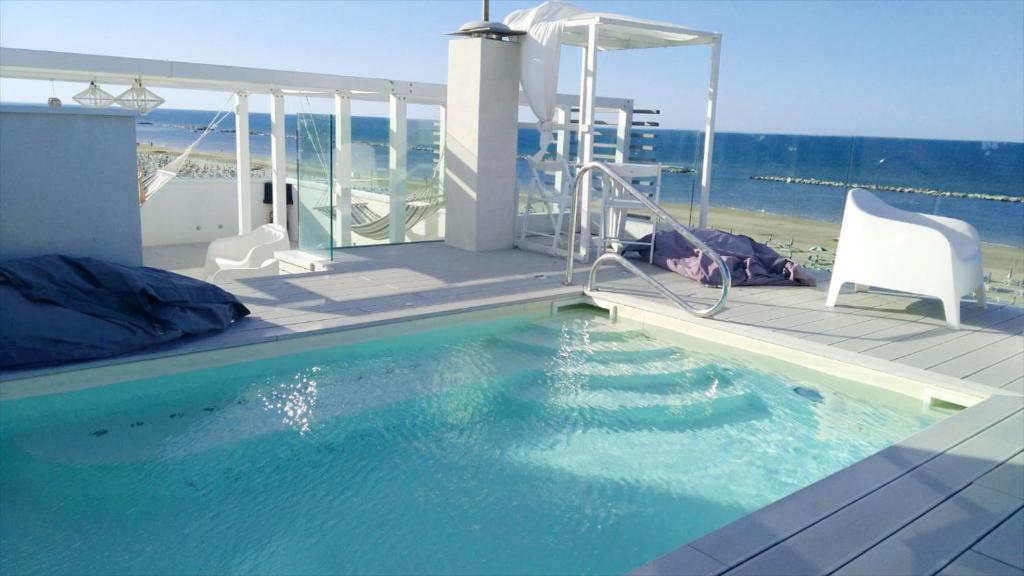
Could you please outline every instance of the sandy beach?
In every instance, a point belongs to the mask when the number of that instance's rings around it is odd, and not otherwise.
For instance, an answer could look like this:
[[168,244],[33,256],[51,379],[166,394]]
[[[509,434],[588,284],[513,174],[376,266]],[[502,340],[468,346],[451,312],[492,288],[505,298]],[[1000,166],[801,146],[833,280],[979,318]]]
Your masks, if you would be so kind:
[[[790,256],[796,261],[813,268],[830,269],[838,242],[840,224],[796,218],[774,214],[718,207],[710,207],[708,220],[711,227],[749,236],[758,241],[767,243],[784,256]],[[1020,294],[1024,277],[1024,250],[999,244],[982,243],[982,257],[986,276],[992,280],[989,285],[993,301],[1012,301],[1014,294]],[[689,221],[689,206],[666,204],[665,208],[684,224]],[[1006,278],[1012,269],[1012,279],[1008,287]],[[1024,303],[1024,299],[1017,295],[1017,304]],[[812,247],[821,247],[823,251],[811,250]],[[692,218],[697,219],[696,207]]]
[[[184,178],[236,178],[236,162],[234,153],[218,153],[194,150],[189,156],[177,175]],[[137,155],[139,164],[147,174],[166,164],[181,154],[183,150],[172,149],[160,146],[140,143],[137,147]],[[253,177],[270,177],[270,158],[252,157],[251,164]],[[295,170],[294,163],[290,168],[290,172]]]

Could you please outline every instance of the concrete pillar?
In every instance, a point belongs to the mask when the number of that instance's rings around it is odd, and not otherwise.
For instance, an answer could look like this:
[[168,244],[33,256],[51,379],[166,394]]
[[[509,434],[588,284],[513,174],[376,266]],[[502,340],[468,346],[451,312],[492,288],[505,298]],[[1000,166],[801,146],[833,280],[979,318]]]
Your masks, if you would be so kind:
[[517,207],[516,188],[516,164],[518,111],[519,43],[481,38],[459,38],[450,41],[444,145],[445,193],[446,200],[445,235],[447,245],[471,251],[499,250],[513,248]]

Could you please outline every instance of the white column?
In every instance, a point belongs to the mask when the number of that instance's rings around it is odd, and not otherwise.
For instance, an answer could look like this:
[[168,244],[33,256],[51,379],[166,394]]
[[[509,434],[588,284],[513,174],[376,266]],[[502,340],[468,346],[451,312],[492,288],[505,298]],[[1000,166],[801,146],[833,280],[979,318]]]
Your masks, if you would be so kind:
[[517,206],[516,183],[516,152],[518,117],[519,44],[483,38],[460,38],[449,40],[447,97],[445,120],[445,245],[469,251],[503,250],[512,248],[515,240]]
[[[591,24],[588,28],[588,44],[584,52],[580,114],[580,131],[578,145],[579,165],[585,165],[593,160],[593,142],[595,122],[596,81],[597,63],[597,24]],[[585,259],[589,259],[591,244],[590,219],[591,189],[591,178],[586,176],[581,186],[580,203],[580,239],[579,246]]]
[[335,94],[334,107],[334,161],[332,171],[332,186],[334,197],[335,214],[333,226],[334,245],[346,247],[352,245],[351,236],[352,218],[351,211],[352,189],[351,178],[352,164],[351,125],[351,113],[350,96],[339,92]]
[[238,216],[238,234],[244,234],[252,230],[252,196],[249,131],[248,96],[247,92],[237,92],[235,100],[236,159],[237,210]]
[[630,154],[631,132],[633,113],[633,107],[631,102],[619,108],[616,129],[616,143],[615,162],[620,163],[625,163],[629,161]]
[[401,243],[405,241],[405,223],[406,185],[407,173],[406,169],[407,155],[407,102],[405,97],[391,94],[389,98],[389,170],[390,190],[389,243]]
[[721,43],[721,37],[717,36],[712,44],[711,49],[711,68],[708,92],[708,99],[705,132],[704,152],[701,175],[701,198],[699,218],[699,225],[702,229],[708,226],[708,214],[712,165],[715,119]]
[[272,221],[287,228],[287,207],[286,186],[287,170],[285,124],[284,96],[281,92],[274,90],[271,94],[272,101],[271,112],[271,165],[272,191]]

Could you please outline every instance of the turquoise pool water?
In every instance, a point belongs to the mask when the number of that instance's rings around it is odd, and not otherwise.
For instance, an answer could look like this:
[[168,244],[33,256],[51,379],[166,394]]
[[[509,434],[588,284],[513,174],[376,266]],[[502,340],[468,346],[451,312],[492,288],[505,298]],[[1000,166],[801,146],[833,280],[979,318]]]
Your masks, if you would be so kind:
[[946,415],[913,399],[785,366],[753,370],[757,357],[617,325],[586,312],[567,312],[555,317],[495,321],[139,381],[0,403],[0,570],[10,574],[312,574],[347,573],[408,574],[622,573],[923,429]]

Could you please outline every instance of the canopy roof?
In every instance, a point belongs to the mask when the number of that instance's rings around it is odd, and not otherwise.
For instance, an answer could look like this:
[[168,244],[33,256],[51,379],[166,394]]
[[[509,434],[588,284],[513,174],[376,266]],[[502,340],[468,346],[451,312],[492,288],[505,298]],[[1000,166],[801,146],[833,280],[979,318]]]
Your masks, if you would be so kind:
[[709,44],[719,37],[720,33],[695,30],[664,22],[606,13],[585,13],[565,19],[561,40],[562,44],[586,47],[588,39],[588,29],[591,24],[597,24],[597,48],[602,51]]

